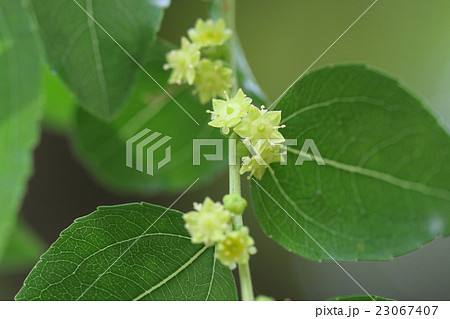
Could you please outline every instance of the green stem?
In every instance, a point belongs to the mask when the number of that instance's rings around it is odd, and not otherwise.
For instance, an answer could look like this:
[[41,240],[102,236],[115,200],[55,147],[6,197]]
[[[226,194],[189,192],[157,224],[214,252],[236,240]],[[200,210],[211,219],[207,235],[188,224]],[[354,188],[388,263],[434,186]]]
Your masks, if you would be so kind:
[[241,289],[241,296],[243,301],[254,301],[254,295],[251,277],[250,268],[248,261],[247,263],[239,265],[239,274]]
[[[216,19],[222,17],[224,18],[227,27],[233,31],[233,35],[229,42],[229,62],[232,68],[234,76],[233,90],[232,95],[238,90],[237,73],[237,66],[233,48],[234,39],[237,35],[235,20],[235,0],[213,0],[211,8],[211,16]],[[236,193],[241,195],[240,170],[240,159],[235,152],[230,152],[229,157],[229,194]],[[239,264],[239,272],[241,295],[243,301],[254,301],[254,296],[249,263]],[[233,227],[235,230],[243,227],[243,222],[242,215],[234,215],[235,218],[233,222]],[[239,140],[235,132],[230,137],[230,139]]]
[[[237,155],[230,151],[229,158],[229,194],[237,193],[241,196],[240,170],[240,159]],[[249,263],[248,262],[239,265],[239,274],[241,290],[241,296],[243,301],[254,301],[254,296]],[[242,215],[236,215],[233,223],[234,229],[238,229],[243,226],[243,222]],[[234,132],[230,137],[230,139],[238,139]]]
[[[229,193],[231,194],[236,193],[241,195],[240,169],[240,158],[230,150],[229,155]],[[238,229],[242,227],[243,223],[242,215],[235,215],[235,218],[233,222],[234,229]],[[237,137],[236,133],[232,133],[229,140],[233,139],[237,141]]]
[[234,41],[235,35],[237,35],[235,14],[236,10],[236,5],[235,0],[218,0],[218,4],[214,4],[217,5],[221,8],[219,10],[225,21],[227,28],[232,29],[233,34],[229,42],[228,40],[229,61],[230,65],[233,72],[233,79],[232,90],[231,94],[233,95],[237,92],[238,88],[237,73],[237,63],[235,57],[233,45]]
[[222,0],[221,2],[223,15],[225,20],[226,26],[234,31],[236,30],[235,18],[235,14],[236,10],[235,0]]

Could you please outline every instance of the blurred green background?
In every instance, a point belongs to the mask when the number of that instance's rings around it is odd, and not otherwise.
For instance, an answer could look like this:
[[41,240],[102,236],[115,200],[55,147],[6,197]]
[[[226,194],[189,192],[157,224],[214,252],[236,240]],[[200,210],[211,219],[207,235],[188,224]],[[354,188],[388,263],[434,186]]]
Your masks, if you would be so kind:
[[[393,75],[423,98],[446,127],[450,128],[450,2],[446,0],[380,0],[367,14],[336,43],[314,68],[333,63],[352,62],[365,62]],[[237,5],[237,27],[249,62],[260,85],[273,102],[373,1],[359,0],[285,0],[281,1],[259,0],[238,0]],[[75,159],[67,138],[47,129],[35,154],[35,173],[29,185],[29,189],[20,214],[48,244],[56,240],[59,232],[72,223],[74,218],[88,214],[98,206],[135,201],[145,201],[168,206],[176,195],[140,197],[120,196],[100,187],[91,176]],[[251,262],[256,293],[270,295],[280,300],[285,299],[318,300],[340,295],[361,294],[361,290],[332,262],[315,263],[289,253],[264,235],[249,211],[245,217],[257,242],[258,252]],[[450,238],[439,238],[418,251],[387,262],[361,262],[342,265],[371,293],[395,299],[450,300]],[[167,10],[160,36],[175,43],[194,24],[197,17],[207,17],[207,4],[199,0],[173,0],[171,7]],[[200,201],[207,195],[219,200],[228,189],[226,174],[222,174],[213,185],[205,186],[186,195],[174,208],[184,211],[190,210],[193,201]],[[26,276],[27,270],[21,271],[3,271],[0,275],[0,299],[12,299]]]

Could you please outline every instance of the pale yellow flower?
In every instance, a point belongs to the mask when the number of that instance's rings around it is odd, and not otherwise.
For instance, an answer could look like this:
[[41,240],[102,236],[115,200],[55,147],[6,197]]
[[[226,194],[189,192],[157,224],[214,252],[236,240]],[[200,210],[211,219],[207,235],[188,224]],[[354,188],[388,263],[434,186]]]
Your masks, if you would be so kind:
[[217,244],[216,249],[216,255],[220,262],[226,266],[232,269],[236,267],[236,264],[242,264],[247,263],[251,255],[256,254],[256,249],[254,246],[254,240],[249,236],[249,232],[248,228],[244,226],[234,231],[227,233],[225,238]]
[[181,40],[181,49],[177,50],[173,50],[168,53],[166,57],[168,63],[164,65],[164,69],[172,69],[172,72],[168,82],[171,84],[177,84],[188,83],[189,85],[193,85],[196,74],[196,67],[200,61],[200,52],[198,46],[189,42],[187,38],[183,37]]
[[212,245],[225,238],[225,233],[231,230],[231,214],[226,210],[224,208],[222,204],[213,202],[208,196],[203,203],[194,203],[194,210],[183,215],[185,222],[185,226],[191,236],[192,243],[202,243],[206,245]]
[[226,29],[224,20],[220,19],[215,22],[213,20],[209,19],[205,21],[201,19],[198,19],[195,25],[195,28],[188,29],[188,35],[192,42],[202,47],[218,46],[224,44],[231,36],[232,32],[230,29]]
[[272,139],[276,140],[280,142],[284,141],[284,137],[278,130],[278,128],[282,128],[284,126],[279,126],[281,119],[281,111],[268,111],[263,109],[259,109],[255,106],[251,106],[247,117],[243,119],[241,123],[233,129],[239,136],[243,138],[247,138],[251,140],[256,139]]
[[221,60],[212,61],[207,59],[202,59],[197,68],[197,73],[195,79],[196,90],[199,95],[200,103],[205,104],[213,98],[219,97],[226,98],[226,92],[231,88],[232,78],[232,70],[224,66]]
[[241,122],[242,117],[244,117],[248,111],[250,107],[252,100],[245,95],[241,89],[239,89],[235,96],[231,100],[226,94],[226,100],[214,99],[212,103],[213,104],[212,119],[208,124],[214,127],[220,128],[224,134],[228,134],[231,128],[235,126]]
[[254,176],[259,179],[261,179],[265,171],[269,166],[272,163],[283,161],[282,160],[283,153],[280,153],[281,145],[270,142],[270,140],[259,140],[259,142],[252,146],[254,150],[257,154],[256,155],[244,157],[240,172],[242,175],[246,172],[250,172],[250,176]]

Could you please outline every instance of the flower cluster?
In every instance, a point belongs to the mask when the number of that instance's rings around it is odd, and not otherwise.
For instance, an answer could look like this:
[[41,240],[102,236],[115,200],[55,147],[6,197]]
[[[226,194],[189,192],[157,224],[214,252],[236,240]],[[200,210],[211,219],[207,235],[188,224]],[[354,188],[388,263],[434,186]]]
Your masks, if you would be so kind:
[[224,265],[233,269],[236,265],[248,262],[250,255],[255,254],[254,240],[250,237],[249,232],[247,227],[242,227],[233,231],[232,223],[233,217],[237,214],[242,214],[245,209],[247,202],[238,194],[229,194],[224,197],[225,206],[219,202],[213,202],[210,198],[206,198],[203,203],[194,203],[194,210],[183,215],[185,222],[185,227],[190,233],[192,242],[197,244],[202,243],[208,246],[216,245],[216,256]]
[[278,129],[284,127],[284,125],[280,126],[281,116],[281,111],[266,111],[263,106],[259,108],[251,104],[252,100],[245,95],[241,88],[231,100],[226,93],[226,100],[213,99],[212,103],[213,107],[213,111],[207,111],[212,114],[212,119],[209,123],[210,126],[220,128],[223,134],[228,135],[232,132],[236,133],[251,152],[250,155],[243,157],[243,161],[241,169],[241,173],[250,172],[251,176],[261,179],[266,169],[272,163],[281,161],[284,154],[281,151],[282,144],[285,140],[283,136]]
[[188,38],[182,36],[180,49],[170,51],[166,57],[167,62],[164,66],[165,71],[171,68],[172,72],[169,79],[169,84],[181,84],[186,83],[190,85],[195,85],[194,93],[199,95],[200,102],[204,104],[213,98],[218,97],[225,97],[224,92],[229,91],[232,85],[232,70],[226,64],[223,58],[224,54],[222,48],[227,40],[231,37],[231,30],[227,29],[223,19],[221,19],[215,22],[210,19],[206,21],[198,19],[194,27],[188,30]]

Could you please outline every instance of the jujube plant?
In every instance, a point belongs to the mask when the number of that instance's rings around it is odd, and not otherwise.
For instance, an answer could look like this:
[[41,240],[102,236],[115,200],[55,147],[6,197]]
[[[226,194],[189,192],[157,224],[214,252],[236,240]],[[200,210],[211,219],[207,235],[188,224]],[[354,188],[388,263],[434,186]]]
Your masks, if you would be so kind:
[[[74,221],[39,259],[16,296],[16,300],[237,300],[238,294],[232,270],[238,268],[241,300],[269,300],[264,296],[255,299],[250,270],[252,256],[262,249],[252,237],[252,230],[244,224],[249,202],[264,232],[287,250],[314,261],[327,260],[354,262],[360,260],[386,260],[415,250],[436,237],[450,235],[450,137],[423,103],[390,76],[361,64],[332,65],[307,73],[286,90],[274,103],[270,103],[257,84],[243,55],[234,22],[234,0],[214,0],[210,2],[210,17],[199,20],[174,45],[156,36],[169,1],[129,0],[126,7],[134,22],[124,17],[120,3],[103,0],[90,1],[30,0],[25,7],[21,1],[0,0],[0,12],[6,10],[5,21],[11,32],[0,32],[0,65],[7,60],[9,68],[0,68],[0,78],[11,79],[11,87],[0,91],[0,135],[6,146],[0,154],[2,180],[12,183],[0,197],[0,205],[7,208],[0,216],[0,256],[13,229],[15,217],[31,167],[31,153],[39,134],[38,125],[45,98],[50,99],[54,82],[64,88],[65,100],[73,115],[70,137],[79,158],[102,184],[114,190],[135,193],[178,192],[182,196],[227,168],[229,177],[229,191],[219,198],[198,198],[191,211],[181,212],[168,207],[145,203],[102,206],[92,213]],[[151,176],[125,165],[127,140],[146,128],[171,135],[173,141],[171,161]],[[204,162],[193,167],[192,143],[193,139],[213,139],[228,142],[227,161]],[[251,197],[245,199],[241,191],[241,180],[251,186]],[[367,295],[348,299],[380,300],[384,298]],[[43,72],[51,81],[41,82]],[[24,143],[11,143],[17,137]],[[121,27],[114,25],[120,19]]]

